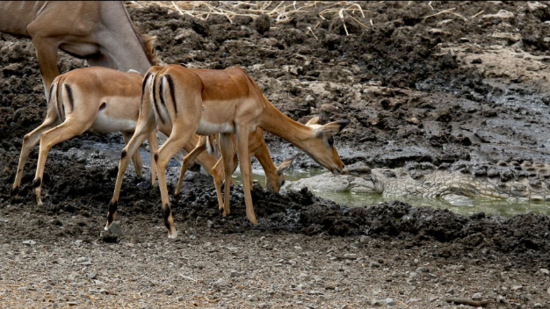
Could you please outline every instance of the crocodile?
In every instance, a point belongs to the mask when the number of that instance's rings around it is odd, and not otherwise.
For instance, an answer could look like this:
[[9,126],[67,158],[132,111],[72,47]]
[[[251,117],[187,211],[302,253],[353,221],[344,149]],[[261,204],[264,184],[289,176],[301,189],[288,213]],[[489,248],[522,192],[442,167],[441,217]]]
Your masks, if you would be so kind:
[[508,162],[500,161],[495,163],[483,164],[475,164],[467,162],[459,162],[452,164],[443,164],[437,167],[430,163],[410,163],[400,168],[370,168],[366,166],[360,166],[349,168],[347,174],[339,175],[323,174],[291,182],[287,181],[283,189],[289,191],[296,191],[306,187],[312,191],[331,191],[335,192],[346,191],[354,193],[378,193],[385,197],[440,198],[452,204],[463,197],[500,200],[546,202],[550,201],[550,164],[512,161]]

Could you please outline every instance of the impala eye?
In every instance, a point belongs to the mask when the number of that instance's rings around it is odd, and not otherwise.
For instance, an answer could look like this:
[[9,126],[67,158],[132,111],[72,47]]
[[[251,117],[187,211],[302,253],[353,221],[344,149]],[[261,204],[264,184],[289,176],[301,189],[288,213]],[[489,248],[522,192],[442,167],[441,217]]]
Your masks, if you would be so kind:
[[285,180],[283,180],[281,184],[281,186],[284,186],[285,182]]
[[327,141],[328,141],[328,144],[332,147],[334,143],[334,140],[332,136],[330,136]]

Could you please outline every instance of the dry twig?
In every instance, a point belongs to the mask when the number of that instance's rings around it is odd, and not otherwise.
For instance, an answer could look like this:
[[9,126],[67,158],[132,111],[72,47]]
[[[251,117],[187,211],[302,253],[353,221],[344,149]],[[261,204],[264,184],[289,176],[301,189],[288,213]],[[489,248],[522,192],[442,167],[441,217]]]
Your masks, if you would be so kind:
[[318,38],[317,37],[311,28],[311,27],[308,26],[307,28],[312,34],[317,41],[318,41]]
[[465,21],[469,20],[468,19],[461,15],[453,11],[457,9],[455,8],[449,8],[451,9],[444,10],[434,14],[430,15],[424,17],[423,20],[425,20],[428,18],[436,16],[447,13],[457,16],[461,18]]
[[346,33],[346,36],[350,36],[349,35],[345,22],[345,19],[343,15],[343,9],[341,9],[338,14],[342,21],[344,29]]
[[472,19],[482,14],[483,12],[484,14],[484,10],[481,10],[481,11],[470,17],[470,19]]

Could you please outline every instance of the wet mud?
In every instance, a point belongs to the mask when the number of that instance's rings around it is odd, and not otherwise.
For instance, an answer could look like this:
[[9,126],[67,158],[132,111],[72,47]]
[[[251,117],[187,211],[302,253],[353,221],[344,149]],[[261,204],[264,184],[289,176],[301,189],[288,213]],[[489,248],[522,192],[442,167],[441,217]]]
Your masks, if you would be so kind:
[[[361,5],[367,17],[362,25],[350,17],[343,22],[336,14],[318,18],[321,7],[295,14],[290,22],[278,23],[265,18],[237,17],[230,23],[225,17],[213,15],[206,21],[153,5],[141,7],[128,4],[129,13],[140,31],[157,36],[158,55],[164,63],[184,63],[191,67],[220,69],[236,65],[246,69],[273,104],[291,118],[304,123],[313,116],[321,116],[321,123],[347,118],[351,124],[334,139],[346,166],[401,167],[414,162],[456,170],[466,166],[469,173],[484,165],[494,166],[499,161],[550,163],[550,99],[546,74],[549,61],[550,7],[510,1],[438,3],[434,10],[427,3],[387,2],[366,2]],[[46,242],[77,237],[89,242],[119,242],[139,238],[144,226],[162,225],[159,190],[152,187],[148,178],[138,179],[131,168],[127,171],[122,189],[118,217],[124,235],[107,235],[101,232],[117,174],[117,158],[93,149],[89,142],[123,144],[119,133],[103,134],[89,132],[55,146],[48,158],[43,183],[43,199],[48,209],[37,209],[31,192],[38,150],[31,152],[18,198],[12,200],[10,193],[23,136],[41,123],[45,112],[45,101],[34,50],[31,41],[0,33],[0,215],[2,230],[2,243],[32,238]],[[255,183],[252,194],[259,224],[253,227],[246,220],[242,187],[232,186],[230,216],[221,217],[211,179],[194,170],[187,175],[180,198],[172,203],[176,226],[183,231],[189,226],[201,230],[212,230],[221,235],[289,233],[316,242],[327,241],[316,236],[356,239],[361,236],[388,244],[394,240],[407,249],[433,247],[431,255],[442,259],[492,256],[494,260],[504,257],[526,267],[536,269],[550,263],[550,218],[528,213],[508,218],[478,214],[466,217],[446,210],[414,207],[397,201],[351,208],[317,197],[307,190],[293,193],[271,194]],[[277,137],[266,132],[266,139],[276,164],[297,153],[295,168],[318,168],[317,164],[299,150]],[[60,53],[61,72],[84,66],[85,62]],[[165,229],[156,229],[153,238],[165,239]],[[174,192],[176,172],[169,178],[169,191]],[[55,233],[48,232],[51,225],[66,227]],[[436,13],[453,8],[458,15]],[[88,149],[88,155],[78,155],[76,149]],[[528,309],[533,302],[517,300]],[[536,299],[549,299],[545,291]],[[538,300],[545,307],[550,303]]]

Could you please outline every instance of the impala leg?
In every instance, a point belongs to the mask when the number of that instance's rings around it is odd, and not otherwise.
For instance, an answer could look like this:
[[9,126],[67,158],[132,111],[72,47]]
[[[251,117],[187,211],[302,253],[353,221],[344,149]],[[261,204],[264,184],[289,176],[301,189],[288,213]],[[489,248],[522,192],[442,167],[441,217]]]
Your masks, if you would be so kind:
[[248,146],[248,142],[249,136],[248,131],[246,126],[239,126],[237,129],[237,150],[238,156],[240,160],[240,168],[243,180],[242,180],[245,199],[246,209],[247,218],[252,224],[257,225],[257,220],[254,212],[252,199],[251,194],[251,180],[252,178],[251,163]]
[[22,146],[21,153],[19,159],[16,175],[11,191],[11,196],[13,197],[17,196],[20,186],[23,175],[25,165],[28,157],[31,151],[36,145],[39,141],[44,131],[49,130],[55,123],[58,118],[54,115],[52,116],[48,116],[42,124],[34,130],[24,136]]
[[234,151],[232,139],[230,134],[225,134],[220,134],[220,141],[222,157],[223,167],[225,177],[224,182],[225,182],[224,195],[224,210],[222,214],[223,216],[227,216],[230,212],[230,192],[231,176],[233,171],[233,167],[232,160],[235,152]]
[[212,170],[212,174],[214,182],[217,198],[219,207],[219,211],[220,210],[224,208],[224,202],[222,196],[221,186],[222,182],[222,173],[224,173],[224,167],[223,162],[221,157],[213,167]]
[[184,157],[181,168],[177,184],[174,195],[177,197],[179,196],[184,177],[186,170],[192,166],[197,156],[201,154],[206,148],[206,137],[201,135],[196,147],[189,153]]
[[67,140],[82,133],[89,128],[88,124],[84,123],[77,119],[73,118],[67,118],[63,123],[43,133],[40,139],[40,146],[37,169],[33,185],[35,189],[36,201],[38,206],[42,206],[41,193],[42,182],[45,164],[49,151],[54,145]]
[[134,134],[121,153],[121,160],[120,158],[114,193],[108,207],[107,223],[104,230],[108,230],[115,218],[123,179],[125,172],[129,163],[129,159],[138,149],[145,139],[155,133],[156,122],[152,121],[143,120],[139,119]]
[[[225,212],[223,197],[222,196],[222,191],[221,187],[225,180],[225,171],[223,162],[223,158],[220,158],[212,168],[211,174],[213,178],[219,207],[220,210],[224,208],[224,213],[225,215],[229,214],[230,208],[229,210],[229,206]],[[238,164],[238,160],[236,155],[234,155],[232,170],[231,175],[233,174]],[[230,185],[234,183],[232,178],[230,178]]]
[[159,145],[155,130],[153,130],[150,134],[148,139],[150,148],[151,161],[150,165],[151,179],[151,183],[153,187],[156,187],[156,165],[154,161],[154,155],[157,151],[159,149]]
[[175,153],[182,149],[186,142],[191,138],[195,131],[196,130],[185,130],[180,133],[173,130],[171,135],[156,153],[154,158],[157,166],[157,170],[159,181],[159,186],[161,194],[162,212],[164,218],[164,222],[169,234],[169,238],[177,238],[177,231],[174,224],[168,193],[166,178],[166,167],[169,160],[173,157]]
[[[131,157],[136,173],[136,175],[140,178],[142,178],[142,169],[143,165],[141,156],[139,152],[140,151],[136,151]],[[127,144],[131,138],[133,134],[133,133],[126,132],[122,132],[125,144]]]

